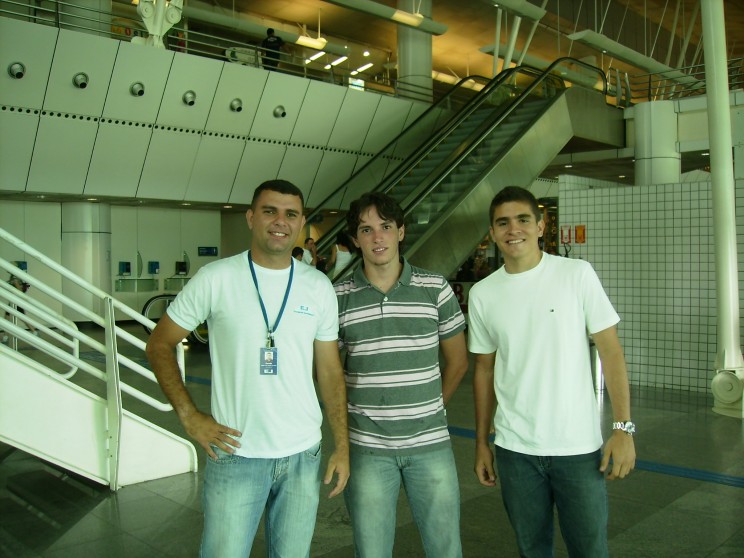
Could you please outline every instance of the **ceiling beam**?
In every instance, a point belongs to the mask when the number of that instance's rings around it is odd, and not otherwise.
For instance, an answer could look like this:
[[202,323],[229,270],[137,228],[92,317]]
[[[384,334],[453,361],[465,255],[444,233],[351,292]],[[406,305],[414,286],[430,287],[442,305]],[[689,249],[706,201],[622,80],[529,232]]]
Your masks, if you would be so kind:
[[568,40],[576,41],[594,48],[602,52],[607,53],[624,62],[653,74],[658,74],[664,78],[687,86],[700,87],[704,85],[702,81],[679,70],[670,67],[638,52],[592,30],[584,30],[567,36]]
[[411,13],[400,10],[369,0],[324,0],[325,2],[391,21],[421,31],[434,35],[443,35],[448,29],[447,25],[436,22],[430,18],[418,13]]

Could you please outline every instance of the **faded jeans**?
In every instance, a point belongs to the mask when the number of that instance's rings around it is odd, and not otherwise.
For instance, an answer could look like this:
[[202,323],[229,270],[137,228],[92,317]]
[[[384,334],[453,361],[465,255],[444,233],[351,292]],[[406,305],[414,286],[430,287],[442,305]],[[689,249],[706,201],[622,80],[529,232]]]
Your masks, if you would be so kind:
[[426,556],[430,558],[458,558],[462,556],[460,536],[460,500],[458,480],[452,449],[446,448],[402,457],[371,455],[353,451],[350,457],[351,475],[345,493],[345,501],[351,517],[354,537],[355,553],[358,558],[388,558],[392,556],[396,526],[396,511],[400,487],[402,481],[415,522],[420,532]]
[[271,459],[246,458],[229,454],[217,448],[218,460],[207,458],[203,493],[204,525],[200,554],[200,558],[244,558],[248,556],[262,515],[266,512],[264,519],[267,553],[270,558],[291,558],[308,557],[316,520],[320,485],[319,471],[321,456],[319,443],[303,452],[283,458]]

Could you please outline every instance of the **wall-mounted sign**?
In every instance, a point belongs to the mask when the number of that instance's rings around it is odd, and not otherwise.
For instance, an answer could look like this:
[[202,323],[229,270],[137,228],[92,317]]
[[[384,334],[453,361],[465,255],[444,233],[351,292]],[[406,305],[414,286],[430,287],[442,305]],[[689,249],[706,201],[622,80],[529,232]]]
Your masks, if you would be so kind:
[[200,247],[202,246],[198,247],[198,256],[217,256],[218,254],[218,248],[216,247]]
[[578,244],[586,244],[586,225],[575,225],[575,242]]
[[560,230],[560,240],[561,244],[571,244],[571,225],[561,225]]

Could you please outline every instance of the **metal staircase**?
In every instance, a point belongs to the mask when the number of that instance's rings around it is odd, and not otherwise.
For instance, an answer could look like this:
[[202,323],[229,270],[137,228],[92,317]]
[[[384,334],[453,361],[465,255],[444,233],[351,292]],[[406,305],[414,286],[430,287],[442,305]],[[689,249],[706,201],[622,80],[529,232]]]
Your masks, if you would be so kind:
[[[172,412],[172,406],[157,399],[162,396],[153,373],[143,365],[145,341],[116,326],[116,314],[150,327],[154,324],[0,227],[0,242],[4,243],[3,253],[14,253],[37,260],[36,269],[44,267],[43,280],[20,269],[12,262],[0,257],[0,268],[30,284],[38,299],[3,282],[0,286],[0,327],[8,338],[7,344],[0,345],[0,442],[29,453],[56,467],[115,490],[131,484],[197,470],[197,459],[194,445],[124,406],[123,399],[154,418],[160,412]],[[71,282],[97,301],[103,310],[97,313],[54,288],[62,279]],[[82,330],[63,315],[66,310],[74,312],[103,329],[103,343]],[[81,358],[80,344],[99,361],[97,365]],[[183,348],[178,346],[177,359],[184,374]],[[41,335],[37,336],[25,328],[31,324]],[[53,309],[61,304],[62,313]]]

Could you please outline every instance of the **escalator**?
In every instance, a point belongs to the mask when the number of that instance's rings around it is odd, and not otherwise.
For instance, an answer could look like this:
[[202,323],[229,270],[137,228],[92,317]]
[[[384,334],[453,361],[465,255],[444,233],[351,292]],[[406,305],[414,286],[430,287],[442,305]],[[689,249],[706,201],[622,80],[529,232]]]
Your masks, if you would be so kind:
[[[487,212],[492,196],[507,185],[529,187],[561,150],[574,138],[605,147],[624,147],[624,124],[622,111],[606,103],[607,85],[602,71],[574,59],[559,59],[543,72],[529,67],[517,67],[503,72],[484,86],[480,93],[447,119],[441,119],[444,112],[438,104],[430,109],[440,119],[427,140],[414,148],[400,148],[408,141],[405,134],[395,140],[320,205],[320,209],[335,206],[347,210],[351,201],[363,193],[373,190],[387,193],[398,201],[406,214],[406,234],[401,253],[414,264],[450,277],[487,232],[489,226]],[[561,70],[569,66],[582,71],[580,83],[599,83],[598,89],[566,81]],[[318,243],[320,251],[326,250],[345,223],[339,221]],[[434,118],[426,113],[410,129],[425,125]],[[356,265],[353,261],[346,273]]]

